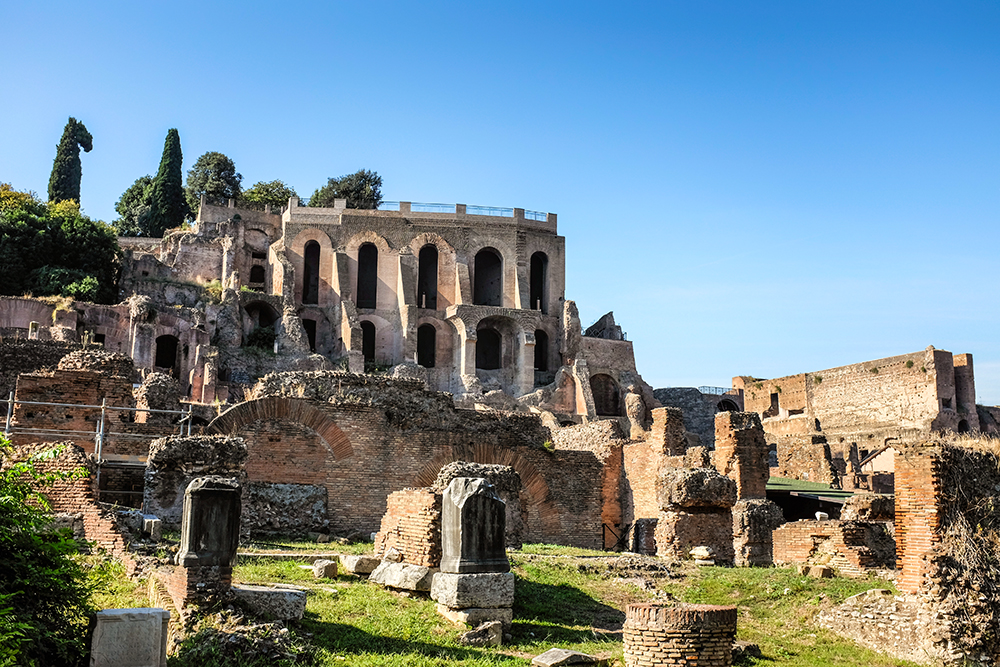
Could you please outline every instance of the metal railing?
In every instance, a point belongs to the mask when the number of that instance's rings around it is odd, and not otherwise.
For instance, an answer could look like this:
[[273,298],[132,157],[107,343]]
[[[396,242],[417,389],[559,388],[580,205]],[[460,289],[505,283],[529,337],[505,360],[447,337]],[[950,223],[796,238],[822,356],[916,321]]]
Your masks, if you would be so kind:
[[[109,406],[105,398],[100,405],[45,402],[15,400],[13,391],[9,394],[4,434],[8,437],[14,434],[26,434],[52,436],[66,436],[81,440],[83,436],[94,436],[96,458],[98,465],[104,462],[103,447],[106,439],[112,436],[120,438],[150,439],[169,434],[153,435],[149,434],[107,431],[106,427],[109,412],[145,412],[181,416],[177,423],[177,435],[191,435],[192,417],[192,407],[188,406],[187,410],[169,410],[115,406]],[[88,430],[47,428],[31,428],[16,426],[13,421],[15,406],[41,406],[73,408],[83,410],[100,410],[100,416],[93,431]]]
[[467,205],[466,210],[467,214],[500,217],[514,217],[514,209],[505,207],[495,207],[475,205]]
[[731,388],[707,386],[699,386],[697,390],[703,394],[717,395],[738,394],[737,390]]
[[453,204],[426,203],[411,203],[410,208],[411,212],[447,213],[456,213],[456,206]]
[[537,211],[529,210],[525,210],[524,215],[526,219],[537,221],[547,221],[548,215],[546,212]]

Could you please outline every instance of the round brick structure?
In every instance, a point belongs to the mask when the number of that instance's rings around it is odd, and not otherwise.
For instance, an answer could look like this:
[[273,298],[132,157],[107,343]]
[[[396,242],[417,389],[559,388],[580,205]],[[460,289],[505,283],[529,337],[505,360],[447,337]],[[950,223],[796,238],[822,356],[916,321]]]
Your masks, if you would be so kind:
[[640,603],[627,606],[623,632],[625,667],[656,667],[662,665],[680,665],[692,667],[729,667],[732,663],[732,647],[737,627],[737,609],[733,606],[699,605],[662,605]]

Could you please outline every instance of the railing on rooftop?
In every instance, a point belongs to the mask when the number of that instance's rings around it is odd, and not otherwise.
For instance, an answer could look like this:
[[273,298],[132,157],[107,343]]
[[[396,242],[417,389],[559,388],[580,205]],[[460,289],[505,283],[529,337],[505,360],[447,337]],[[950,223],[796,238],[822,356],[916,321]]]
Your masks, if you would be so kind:
[[735,394],[738,391],[732,388],[705,386],[699,386],[698,389],[702,394],[717,395]]
[[453,204],[424,203],[413,202],[410,205],[410,211],[415,212],[444,213],[456,213],[456,206]]
[[477,205],[468,205],[466,208],[466,213],[474,215],[479,215],[499,217],[514,217],[514,208],[481,206]]
[[546,221],[548,214],[544,212],[529,210],[525,210],[524,214],[526,219],[538,221]]
[[[404,213],[434,213],[502,217],[540,222],[550,222],[554,224],[556,219],[555,214],[539,211],[509,207],[501,207],[474,205],[396,201],[382,201],[375,209],[381,211],[396,211]],[[308,199],[299,198],[298,207],[307,207],[309,203]],[[282,213],[289,210],[284,206]]]

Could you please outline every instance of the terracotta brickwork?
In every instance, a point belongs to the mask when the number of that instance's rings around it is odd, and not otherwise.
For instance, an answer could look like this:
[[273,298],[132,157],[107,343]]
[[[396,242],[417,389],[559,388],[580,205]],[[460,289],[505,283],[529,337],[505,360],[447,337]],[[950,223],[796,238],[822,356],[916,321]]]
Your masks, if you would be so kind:
[[683,414],[680,408],[665,407],[661,408],[654,408],[651,412],[653,419],[651,430],[647,439],[651,444],[654,450],[666,456],[683,456],[686,451],[687,443],[686,432],[683,419]]
[[657,519],[661,508],[658,503],[656,485],[659,471],[664,467],[685,467],[686,463],[683,459],[686,452],[687,439],[680,408],[654,408],[651,412],[654,421],[647,439],[626,444],[623,449],[623,471],[624,519],[626,523],[633,523],[640,519]]
[[55,457],[37,465],[38,470],[65,472],[85,470],[87,474],[82,477],[55,482],[39,489],[47,499],[54,514],[67,514],[82,515],[85,538],[123,563],[130,577],[136,570],[137,564],[128,551],[128,537],[126,531],[119,529],[114,517],[114,511],[107,506],[99,505],[96,498],[95,484],[96,480],[94,464],[81,449],[70,442],[26,445],[18,449],[20,459],[26,459],[36,452],[50,449],[55,446],[64,446],[63,451]]
[[908,447],[895,457],[895,520],[899,575],[896,580],[899,590],[911,593],[918,593],[925,583],[925,576],[932,570],[928,557],[941,540],[942,511],[943,507],[941,478],[942,468],[941,451],[934,446]]
[[693,667],[729,667],[732,663],[732,647],[737,628],[737,608],[732,606],[698,605],[680,605],[669,607],[645,603],[628,605],[623,631],[625,667],[655,667],[675,665]]
[[428,488],[412,488],[391,493],[387,499],[387,508],[375,541],[375,556],[384,557],[390,549],[394,549],[400,554],[402,562],[428,567],[438,567],[441,559],[441,495]]
[[159,569],[154,575],[165,587],[177,610],[183,610],[188,603],[218,597],[229,591],[232,585],[232,566],[196,566],[192,567],[175,566]]
[[863,576],[868,569],[892,567],[891,551],[871,547],[878,534],[878,524],[858,521],[826,521],[802,520],[782,525],[773,532],[773,555],[775,564],[815,563],[819,561],[836,569],[844,576]]
[[737,483],[738,500],[766,498],[766,487],[770,474],[768,459],[768,445],[765,439],[759,416],[751,412],[723,412],[716,415],[715,423],[716,427],[715,441],[716,445],[715,462],[720,473],[729,477]]

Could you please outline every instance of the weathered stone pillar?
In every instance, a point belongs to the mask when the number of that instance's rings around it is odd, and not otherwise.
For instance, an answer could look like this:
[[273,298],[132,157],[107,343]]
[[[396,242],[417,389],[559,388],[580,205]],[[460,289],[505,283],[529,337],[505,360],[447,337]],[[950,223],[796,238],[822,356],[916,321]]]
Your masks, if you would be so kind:
[[442,553],[441,572],[434,574],[431,586],[431,596],[438,604],[437,611],[450,620],[475,626],[488,625],[496,631],[490,633],[490,643],[500,644],[505,630],[511,626],[514,592],[514,575],[510,572],[505,550],[505,510],[503,502],[485,479],[461,477],[452,480],[445,491],[442,500]]
[[773,562],[773,530],[785,522],[780,507],[766,499],[766,486],[770,475],[769,450],[759,416],[756,412],[723,412],[715,416],[716,465],[721,473],[733,480],[737,486],[737,501],[733,508],[734,563],[739,566],[770,566]]
[[686,432],[683,421],[683,413],[679,408],[669,407],[653,408],[651,412],[653,421],[648,440],[656,452],[666,456],[683,456],[686,452],[687,443]]
[[693,547],[703,546],[709,548],[716,563],[728,564],[734,561],[733,542],[733,519],[731,509],[736,500],[736,483],[714,470],[705,468],[693,469],[665,468],[660,474],[656,482],[658,502],[661,509],[656,526],[657,556],[685,560]]

